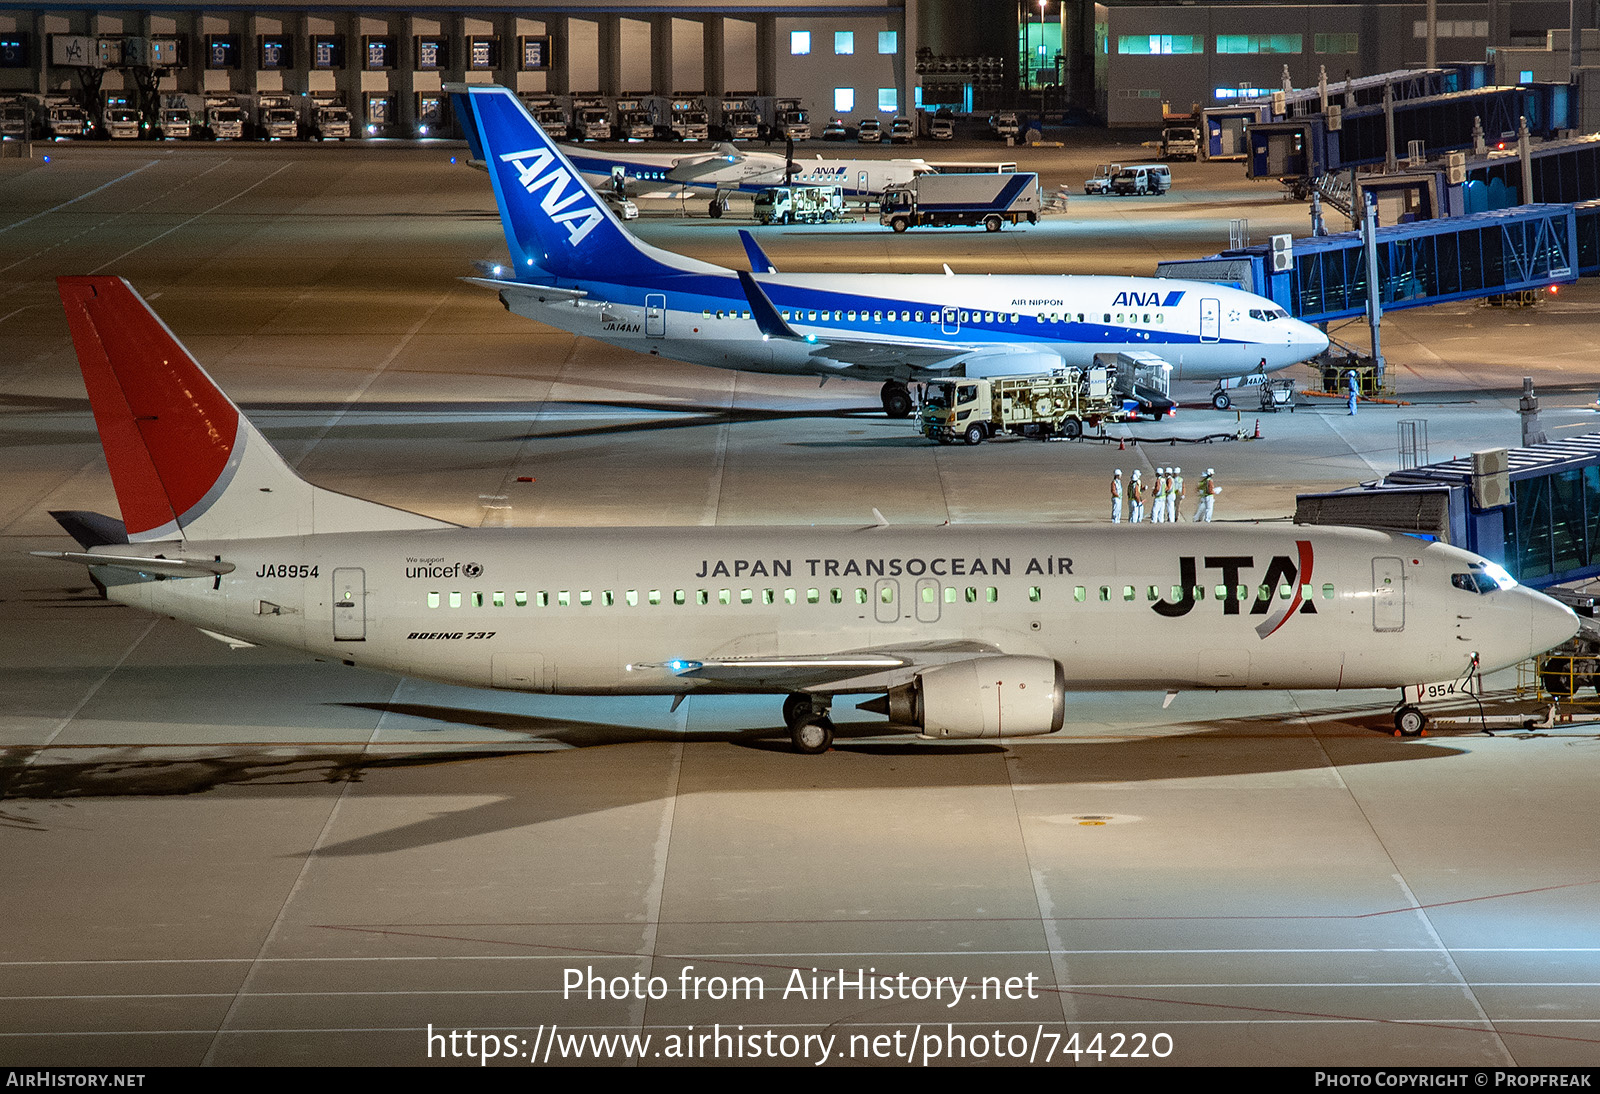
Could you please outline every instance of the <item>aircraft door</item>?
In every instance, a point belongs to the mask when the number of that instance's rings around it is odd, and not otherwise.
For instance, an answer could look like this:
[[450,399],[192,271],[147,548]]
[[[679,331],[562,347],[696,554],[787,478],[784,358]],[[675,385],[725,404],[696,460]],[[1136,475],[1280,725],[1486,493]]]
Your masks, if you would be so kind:
[[1200,342],[1217,342],[1220,337],[1220,301],[1214,298],[1202,298],[1200,302]]
[[917,621],[924,623],[933,623],[938,621],[940,616],[940,598],[941,584],[938,579],[924,578],[918,580],[915,587],[916,606],[915,610]]
[[874,591],[876,621],[883,623],[895,623],[900,617],[900,610],[898,602],[899,584],[897,580],[885,578],[877,580]]
[[942,331],[946,334],[956,334],[960,331],[959,311],[954,308],[944,308],[941,314]]
[[1380,557],[1373,560],[1373,625],[1376,632],[1397,632],[1403,630],[1405,613],[1403,560],[1397,558]]
[[858,171],[857,192],[859,196],[864,197],[870,195],[871,190],[869,178],[869,174],[867,170]]
[[360,568],[340,568],[334,570],[333,636],[335,641],[365,641],[365,599],[364,570]]
[[645,298],[645,333],[647,337],[660,338],[665,336],[666,314],[666,304],[664,294],[648,294]]

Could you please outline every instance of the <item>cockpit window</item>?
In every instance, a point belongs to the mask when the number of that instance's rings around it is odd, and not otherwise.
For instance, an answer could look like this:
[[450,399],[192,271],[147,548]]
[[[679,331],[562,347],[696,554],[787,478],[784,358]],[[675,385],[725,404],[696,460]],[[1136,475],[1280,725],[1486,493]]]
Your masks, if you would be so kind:
[[1251,318],[1269,322],[1277,319],[1288,318],[1288,313],[1280,308],[1268,308],[1266,309],[1250,309],[1249,314]]
[[1452,583],[1456,588],[1478,594],[1494,592],[1502,587],[1498,581],[1487,573],[1479,571],[1452,574]]

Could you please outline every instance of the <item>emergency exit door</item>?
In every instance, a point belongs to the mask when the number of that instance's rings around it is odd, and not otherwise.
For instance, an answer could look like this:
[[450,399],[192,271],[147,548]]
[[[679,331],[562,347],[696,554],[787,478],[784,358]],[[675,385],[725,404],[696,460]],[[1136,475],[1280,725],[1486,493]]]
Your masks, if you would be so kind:
[[898,580],[885,578],[877,581],[874,588],[875,617],[879,623],[894,623],[900,619],[900,610],[898,602],[899,592]]
[[1373,560],[1373,625],[1376,632],[1394,632],[1403,630],[1405,613],[1403,560],[1397,558],[1380,557]]
[[365,641],[365,601],[364,570],[359,568],[342,568],[334,570],[333,635],[335,641]]
[[1202,298],[1200,302],[1200,342],[1217,342],[1220,337],[1220,303],[1218,299],[1212,298]]
[[647,337],[665,337],[665,320],[666,310],[664,294],[648,294],[645,298],[645,333]]

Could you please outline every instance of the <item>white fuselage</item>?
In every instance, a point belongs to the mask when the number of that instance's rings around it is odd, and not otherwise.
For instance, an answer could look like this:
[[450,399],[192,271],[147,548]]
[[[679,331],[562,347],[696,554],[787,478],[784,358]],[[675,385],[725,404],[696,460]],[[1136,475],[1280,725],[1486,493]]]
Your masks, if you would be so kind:
[[704,149],[685,153],[599,153],[592,149],[562,145],[561,151],[593,186],[607,187],[620,167],[630,194],[645,196],[684,189],[726,193],[735,191],[754,192],[781,185],[823,185],[839,187],[847,197],[868,198],[881,194],[887,186],[904,184],[931,169],[921,160],[897,159],[830,159],[796,160],[786,182],[786,159],[780,154],[741,150],[732,155]]
[[[1451,582],[1481,560],[1454,548],[1398,535],[1348,529],[1271,526],[1140,526],[1040,525],[852,528],[474,529],[355,533],[182,544],[166,555],[223,559],[237,567],[224,577],[110,584],[111,598],[244,640],[299,649],[355,664],[461,684],[529,691],[631,694],[793,690],[781,680],[701,678],[691,667],[714,658],[806,657],[864,650],[956,649],[1048,658],[1060,662],[1068,690],[1114,689],[1395,687],[1463,677],[1476,654],[1484,671],[1508,666],[1568,638],[1576,626],[1569,610],[1519,586],[1476,593]],[[873,691],[869,669],[831,690]]]
[[[1060,366],[1088,366],[1096,354],[1145,350],[1173,365],[1172,380],[1210,381],[1277,369],[1311,358],[1328,344],[1320,330],[1284,315],[1267,301],[1233,288],[1180,280],[1068,275],[780,274],[761,275],[758,282],[796,333],[818,339],[862,339],[886,344],[880,359],[842,365],[805,341],[763,338],[737,280],[730,275],[687,273],[650,282],[623,284],[559,279],[592,294],[579,302],[507,293],[507,307],[528,318],[617,346],[699,364],[761,372],[904,380],[937,375],[1032,375]],[[911,350],[950,350],[951,359],[926,367],[895,360],[896,344]],[[956,359],[962,352],[982,357],[981,367],[964,370]]]

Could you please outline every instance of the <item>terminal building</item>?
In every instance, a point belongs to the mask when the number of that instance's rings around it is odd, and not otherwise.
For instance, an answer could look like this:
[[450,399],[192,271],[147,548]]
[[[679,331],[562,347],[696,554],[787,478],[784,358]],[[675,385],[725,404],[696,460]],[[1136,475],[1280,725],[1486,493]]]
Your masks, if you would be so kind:
[[[47,3],[0,6],[0,94],[71,94],[93,109],[102,95],[130,97],[143,78],[158,93],[337,95],[376,135],[415,136],[419,122],[444,107],[439,87],[448,80],[499,82],[527,96],[777,96],[797,98],[817,118],[889,117],[945,108],[971,116],[1008,108],[1050,124],[1079,121],[1143,127],[1160,124],[1163,104],[1213,106],[1294,86],[1313,86],[1322,71],[1335,80],[1443,61],[1497,59],[1499,82],[1565,79],[1568,5],[1552,0],[1438,3],[1430,54],[1425,4],[1379,3],[1284,5],[1248,0],[1207,3],[1094,3],[1087,0],[973,4],[952,0],[817,0],[761,6],[693,0],[562,0],[560,4],[506,3],[462,11],[419,0],[376,8],[352,3],[285,3],[259,8],[165,0],[159,4],[94,7]],[[123,45],[136,39],[173,43],[156,61]],[[1596,25],[1593,0],[1576,6],[1580,23]]]

